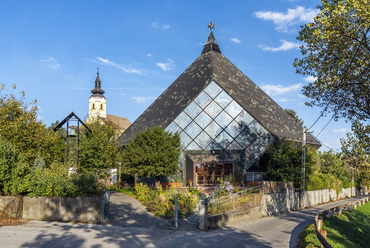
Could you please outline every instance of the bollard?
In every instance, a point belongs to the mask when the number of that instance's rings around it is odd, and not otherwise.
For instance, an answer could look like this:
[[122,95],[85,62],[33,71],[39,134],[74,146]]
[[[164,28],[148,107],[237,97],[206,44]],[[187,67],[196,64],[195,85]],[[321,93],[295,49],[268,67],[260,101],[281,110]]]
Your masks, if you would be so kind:
[[322,222],[323,220],[322,219],[318,219],[316,223],[317,225],[317,229],[320,233],[322,226]]
[[342,216],[342,209],[339,209],[338,211],[338,215],[341,216]]
[[320,234],[322,235],[324,239],[327,239],[327,231],[325,230],[320,230]]
[[206,231],[208,230],[208,223],[207,219],[208,211],[208,201],[204,194],[201,194],[199,198],[199,229]]

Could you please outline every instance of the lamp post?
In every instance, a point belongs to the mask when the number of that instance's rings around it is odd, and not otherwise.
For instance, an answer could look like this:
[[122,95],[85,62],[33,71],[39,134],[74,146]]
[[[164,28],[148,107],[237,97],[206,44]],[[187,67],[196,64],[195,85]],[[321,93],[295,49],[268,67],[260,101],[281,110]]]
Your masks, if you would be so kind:
[[303,133],[302,150],[302,182],[303,202],[303,207],[305,207],[305,194],[306,188],[305,181],[305,165],[306,147],[306,139],[307,133],[313,133],[313,131],[308,131],[306,126],[304,126],[303,129]]

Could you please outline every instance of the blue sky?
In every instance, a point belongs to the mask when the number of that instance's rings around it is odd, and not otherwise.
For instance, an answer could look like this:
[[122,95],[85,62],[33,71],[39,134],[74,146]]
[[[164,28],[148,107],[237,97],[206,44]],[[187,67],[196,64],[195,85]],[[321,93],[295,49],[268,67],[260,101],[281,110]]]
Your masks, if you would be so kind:
[[[6,84],[9,90],[11,84],[17,84],[17,91],[24,90],[28,101],[37,98],[39,109],[39,119],[47,125],[64,118],[73,111],[82,119],[88,114],[88,99],[96,77],[97,66],[99,67],[102,84],[107,100],[107,113],[128,118],[132,122],[199,56],[209,33],[206,25],[211,21],[217,25],[214,34],[222,52],[227,58],[277,102],[281,107],[294,109],[309,128],[313,124],[320,114],[321,109],[308,107],[303,104],[307,99],[302,95],[301,88],[313,79],[296,74],[293,66],[294,58],[302,56],[298,48],[300,44],[296,39],[300,26],[311,21],[317,12],[316,7],[321,1],[315,0],[212,1],[96,1],[92,0],[66,1],[10,1],[0,0],[0,82]],[[350,129],[350,123],[331,121],[318,138],[329,147],[337,151],[341,150],[339,141]],[[328,116],[320,119],[312,129],[316,136],[332,117]]]

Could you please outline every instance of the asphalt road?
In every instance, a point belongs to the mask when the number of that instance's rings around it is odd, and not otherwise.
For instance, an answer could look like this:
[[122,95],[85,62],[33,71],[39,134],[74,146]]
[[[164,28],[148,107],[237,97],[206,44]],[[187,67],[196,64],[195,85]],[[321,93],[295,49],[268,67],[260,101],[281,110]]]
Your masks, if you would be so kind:
[[221,229],[205,232],[177,231],[165,229],[157,229],[137,227],[126,227],[106,225],[96,225],[53,222],[31,221],[23,225],[15,226],[5,226],[0,229],[0,247],[97,247],[199,247],[275,247],[293,247],[297,244],[298,236],[305,228],[308,224],[312,223],[315,215],[320,211],[339,205],[353,201],[356,199],[348,199],[330,203],[299,211],[295,211],[275,216],[260,218],[251,220],[245,219]]

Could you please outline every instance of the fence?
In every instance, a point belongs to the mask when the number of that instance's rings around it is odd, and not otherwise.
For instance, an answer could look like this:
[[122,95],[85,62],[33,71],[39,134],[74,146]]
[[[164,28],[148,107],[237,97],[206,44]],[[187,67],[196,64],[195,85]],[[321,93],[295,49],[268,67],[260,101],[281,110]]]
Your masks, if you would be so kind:
[[250,188],[234,193],[230,190],[227,195],[223,195],[228,191],[223,190],[222,188],[216,187],[215,191],[211,194],[209,198],[208,209],[207,213],[211,216],[212,215],[216,215],[228,213],[238,211],[244,210],[255,206],[255,202],[254,197],[251,193],[259,193],[261,190],[261,186],[260,186]]

